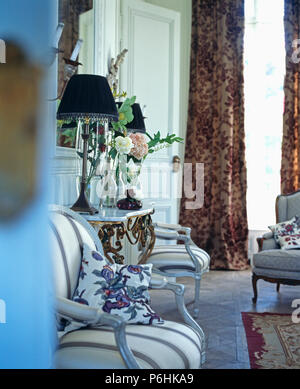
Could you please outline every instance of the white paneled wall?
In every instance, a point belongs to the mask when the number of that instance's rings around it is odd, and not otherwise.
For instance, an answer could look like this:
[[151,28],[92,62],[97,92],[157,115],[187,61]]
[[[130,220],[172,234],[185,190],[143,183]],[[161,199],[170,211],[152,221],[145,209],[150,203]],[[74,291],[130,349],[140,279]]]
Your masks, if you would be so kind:
[[266,230],[250,230],[248,236],[248,257],[252,263],[253,254],[254,254],[258,252],[258,249],[257,238],[260,237],[267,232],[269,232]]
[[51,197],[52,203],[66,206],[74,203],[78,195],[76,184],[76,175],[63,173],[65,174],[53,174],[51,177],[51,189],[52,187]]
[[[115,58],[123,48],[122,35],[120,31],[121,21],[120,11],[122,0],[94,0],[94,25],[90,26],[88,21],[91,13],[81,20],[81,28],[85,33],[86,37],[91,37],[91,31],[94,30],[95,35],[94,48],[95,52],[94,59],[94,73],[99,75],[106,76],[109,62],[111,58]],[[69,149],[56,147],[52,161],[51,181],[52,185],[51,194],[51,201],[63,205],[73,204],[76,198],[76,177],[78,173],[78,166],[76,166],[76,154]],[[191,9],[191,0],[185,0],[184,6],[181,0],[155,0],[147,1],[144,3],[151,3],[175,10],[180,13],[183,24],[183,28],[180,35],[182,53],[180,58],[181,66],[180,80],[181,100],[181,114],[180,135],[184,136],[186,124],[186,107],[188,103],[189,71],[188,72],[189,64]],[[149,192],[157,192],[154,197],[162,195],[165,197],[163,204],[157,210],[155,218],[166,222],[170,221],[171,215],[171,206],[170,196],[175,194],[169,194],[171,186],[168,180],[163,179],[167,175],[163,175],[160,181],[159,187],[154,187],[147,177],[143,185],[145,194],[145,197],[149,197]],[[89,41],[83,49],[82,55],[94,45]],[[184,146],[180,145],[178,152],[183,161],[184,150]],[[170,154],[167,163],[171,160],[172,155],[176,152],[174,148],[169,150]],[[93,60],[89,60],[87,70],[91,72]],[[56,108],[56,104],[53,104],[53,117],[55,119]],[[54,90],[50,94],[52,98],[55,93],[56,87],[54,86]],[[55,123],[53,118],[53,135],[55,133]],[[56,69],[53,69],[55,79]],[[84,62],[83,58],[79,58]],[[158,170],[162,170],[161,166]]]

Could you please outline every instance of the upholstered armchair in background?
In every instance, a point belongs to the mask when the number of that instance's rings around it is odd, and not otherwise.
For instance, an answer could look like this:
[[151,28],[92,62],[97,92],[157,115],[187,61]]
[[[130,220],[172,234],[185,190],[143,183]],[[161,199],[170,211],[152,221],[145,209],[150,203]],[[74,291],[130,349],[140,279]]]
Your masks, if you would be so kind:
[[[53,267],[56,295],[56,311],[58,327],[58,342],[54,360],[54,367],[64,369],[122,369],[126,368],[161,369],[198,369],[205,360],[205,337],[201,328],[189,314],[184,304],[184,285],[169,282],[163,277],[155,275],[151,278],[150,288],[154,289],[169,290],[174,293],[178,310],[182,317],[183,323],[179,323],[165,320],[163,324],[142,325],[136,324],[127,324],[121,316],[106,313],[99,309],[71,301],[79,279],[83,245],[87,245],[92,249],[103,254],[102,245],[95,231],[83,217],[67,208],[58,206],[50,206],[50,216],[51,238],[53,250]],[[84,327],[68,332],[64,332],[65,327],[70,322],[80,323]]]
[[194,315],[196,319],[199,315],[200,291],[200,282],[203,274],[209,271],[210,259],[209,255],[203,250],[194,244],[191,238],[191,229],[177,224],[154,223],[156,239],[171,240],[177,242],[182,241],[184,244],[160,245],[155,245],[153,250],[146,263],[152,263],[154,267],[154,272],[163,276],[172,278],[185,277],[192,277],[195,281],[195,292]]
[[[254,294],[253,301],[255,304],[257,300],[257,281],[260,279],[277,284],[277,292],[279,292],[280,284],[293,285],[300,285],[300,248],[287,250],[281,249],[281,247],[274,238],[274,234],[270,230],[270,232],[257,239],[259,247],[259,252],[253,255],[252,281]],[[290,220],[296,215],[300,217],[300,190],[291,194],[285,195],[279,195],[276,200],[276,223],[281,223]]]

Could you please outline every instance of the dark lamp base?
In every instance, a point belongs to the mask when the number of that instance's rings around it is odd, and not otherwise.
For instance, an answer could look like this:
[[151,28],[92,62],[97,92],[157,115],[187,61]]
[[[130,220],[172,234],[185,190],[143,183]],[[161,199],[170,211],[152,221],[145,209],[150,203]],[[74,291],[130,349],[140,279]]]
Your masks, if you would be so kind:
[[71,208],[71,210],[76,211],[74,212],[88,213],[91,215],[93,215],[99,213],[99,211],[95,208],[91,206],[85,194],[85,184],[83,183],[81,183],[81,189],[80,194],[77,200]]

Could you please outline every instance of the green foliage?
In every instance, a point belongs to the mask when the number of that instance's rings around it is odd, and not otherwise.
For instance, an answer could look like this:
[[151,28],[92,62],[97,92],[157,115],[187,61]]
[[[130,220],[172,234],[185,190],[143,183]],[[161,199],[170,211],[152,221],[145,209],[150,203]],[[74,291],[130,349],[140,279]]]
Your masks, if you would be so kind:
[[77,129],[76,128],[70,129],[69,128],[61,132],[61,134],[66,137],[65,138],[64,144],[65,144],[71,143],[73,146],[74,142],[75,142]]
[[151,140],[148,143],[148,151],[150,154],[163,148],[171,146],[174,142],[183,143],[184,139],[180,137],[178,137],[174,134],[169,134],[164,138],[161,137],[161,135],[160,131],[159,131],[152,136],[148,133],[146,133],[147,137]]
[[115,148],[111,148],[111,150],[109,151],[109,155],[114,161],[117,155],[117,150]]
[[[116,149],[114,140],[119,136],[127,137],[127,130],[126,125],[134,120],[132,109],[132,105],[136,102],[136,95],[130,98],[126,98],[118,110],[119,114],[119,120],[111,123],[112,129],[112,143],[108,145],[105,138],[104,132],[100,132],[96,122],[91,123],[89,128],[90,136],[88,142],[88,153],[89,169],[87,183],[89,183],[91,179],[95,174],[102,153],[106,147],[110,147],[109,153],[109,157],[114,160],[118,157],[118,153]],[[166,147],[170,147],[174,142],[183,143],[183,138],[168,133],[166,137],[162,137],[160,131],[151,135],[147,132],[146,135],[149,139],[148,146],[148,153],[151,154]],[[65,124],[69,125],[73,122],[69,121],[57,121],[57,134],[65,135],[65,144],[70,143],[74,145],[76,138],[77,128],[66,128],[65,130],[61,127]],[[127,164],[131,159],[135,164],[139,164],[142,162],[131,155],[126,155]],[[114,98],[124,98],[127,96],[126,91],[118,94],[114,94]],[[131,181],[129,174],[128,168],[125,168],[129,184]],[[118,163],[116,169],[116,175],[118,179],[120,173]],[[78,157],[83,158],[83,152],[77,151]]]
[[116,137],[120,135],[125,137],[127,132],[126,125],[131,122],[134,118],[132,111],[132,106],[135,102],[136,100],[136,96],[134,96],[130,98],[126,98],[126,99],[118,110],[119,114],[119,120],[116,122],[112,122],[112,126],[114,130],[118,135],[116,133]]

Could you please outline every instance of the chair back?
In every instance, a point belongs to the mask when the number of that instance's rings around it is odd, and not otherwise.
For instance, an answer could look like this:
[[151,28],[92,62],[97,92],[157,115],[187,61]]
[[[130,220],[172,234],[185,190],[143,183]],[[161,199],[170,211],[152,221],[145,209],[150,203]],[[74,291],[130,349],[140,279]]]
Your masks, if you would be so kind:
[[95,231],[83,217],[67,208],[61,206],[51,205],[49,208],[50,213],[49,218],[50,234],[53,264],[53,271],[56,296],[72,299],[77,286],[81,264],[83,243],[88,244],[92,249],[103,253],[102,246],[100,241]]
[[299,191],[290,194],[284,195],[279,195],[276,200],[276,219],[277,223],[283,222],[290,219],[296,215],[300,216],[300,190],[297,190]]

